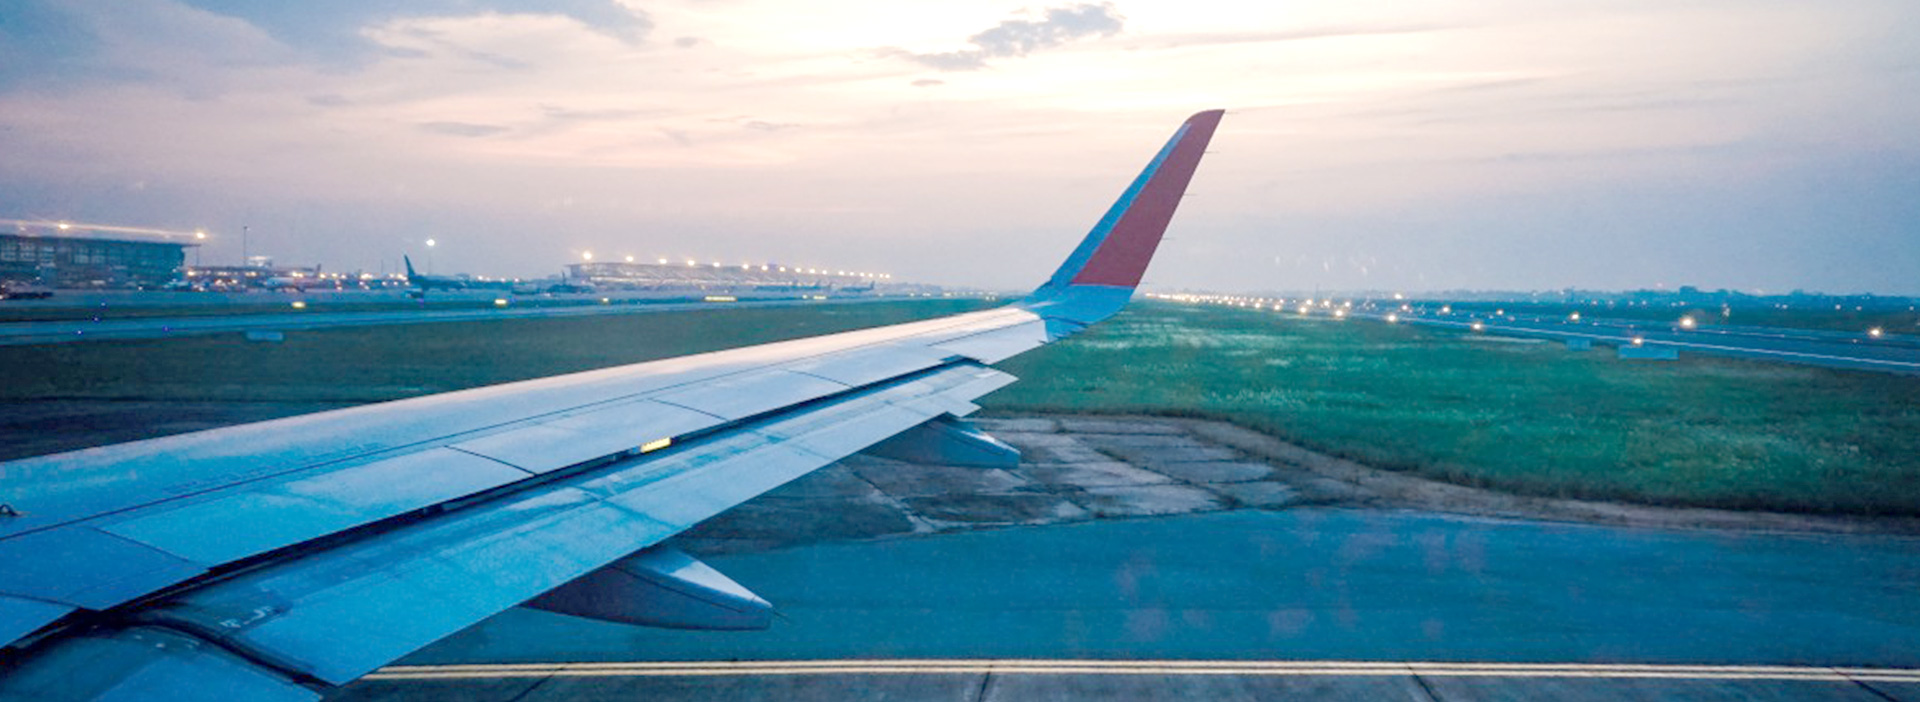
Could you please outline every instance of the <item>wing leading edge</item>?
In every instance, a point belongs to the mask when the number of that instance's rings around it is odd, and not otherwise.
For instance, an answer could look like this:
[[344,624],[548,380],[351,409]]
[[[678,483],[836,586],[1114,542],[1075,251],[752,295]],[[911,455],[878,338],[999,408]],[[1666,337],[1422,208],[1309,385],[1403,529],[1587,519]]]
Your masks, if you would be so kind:
[[1017,454],[958,419],[977,409],[972,401],[1014,379],[986,366],[1074,332],[1118,312],[1138,284],[1223,113],[1216,109],[1189,117],[1045,284],[1009,307],[938,319],[444,394],[0,464],[0,491],[25,514],[0,523],[0,699],[160,699],[225,692],[240,699],[306,699],[521,602],[603,620],[671,626],[738,628],[764,625],[768,603],[660,542],[731,507],[841,458],[868,449],[990,463],[1017,459]]

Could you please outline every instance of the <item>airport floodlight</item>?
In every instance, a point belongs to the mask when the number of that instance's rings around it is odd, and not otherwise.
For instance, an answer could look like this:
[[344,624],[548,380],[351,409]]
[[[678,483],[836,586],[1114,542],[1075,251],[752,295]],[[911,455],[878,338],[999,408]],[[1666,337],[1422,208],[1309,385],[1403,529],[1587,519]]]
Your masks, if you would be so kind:
[[1481,322],[1476,321],[1472,323],[1471,327],[1472,331],[1480,332],[1485,330],[1485,325]]
[[294,309],[305,309],[308,304],[304,301],[299,301],[297,300],[290,303],[290,306]]
[[1344,318],[1346,315],[1346,309],[1339,309],[1334,311],[1334,316],[1337,318]]
[[1872,327],[1868,332],[1869,337],[1877,339],[1882,337],[1884,333],[1883,329],[1880,327]]
[[633,255],[628,255],[624,257],[626,263],[634,263],[636,259]]
[[1452,312],[1450,305],[1444,305],[1441,309],[1441,314],[1451,314]]
[[1390,313],[1386,318],[1387,323],[1397,323],[1399,320],[1398,315]]
[[1696,321],[1690,316],[1683,316],[1679,321],[1679,327],[1690,330],[1696,328]]
[[1581,318],[1581,313],[1577,312],[1572,312],[1569,316],[1570,321],[1578,322]]
[[658,259],[658,265],[667,265],[670,261],[666,258],[663,257]]
[[437,244],[437,240],[430,238],[425,241],[425,245],[429,247],[435,247]]
[[208,237],[204,230],[196,230],[194,234],[196,240],[204,240]]
[[1298,313],[1302,315],[1309,315],[1311,310],[1310,306],[1303,305],[1298,308]]
[[71,229],[71,224],[65,222],[61,222],[57,224],[57,228],[62,231],[66,231]]
[[508,305],[509,301],[504,298],[497,298],[493,300],[493,304],[498,307],[503,307]]
[[1495,316],[1502,316],[1506,314],[1504,309],[1496,309]]
[[1631,340],[1632,346],[1642,346],[1644,343],[1644,337],[1636,336]]
[[593,252],[589,251],[583,251],[582,256],[583,260],[589,262],[593,260],[594,256]]

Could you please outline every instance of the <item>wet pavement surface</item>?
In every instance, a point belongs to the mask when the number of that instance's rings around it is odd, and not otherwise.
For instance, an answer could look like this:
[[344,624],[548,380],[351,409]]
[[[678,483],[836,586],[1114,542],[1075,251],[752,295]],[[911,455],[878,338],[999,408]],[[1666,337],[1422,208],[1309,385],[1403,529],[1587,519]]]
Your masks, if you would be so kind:
[[783,614],[767,632],[696,632],[639,628],[516,609],[460,633],[334,695],[353,700],[801,699],[805,700],[1250,699],[1755,699],[1920,700],[1920,594],[1920,539],[1905,536],[1638,528],[1413,510],[1404,483],[1355,473],[1294,447],[1268,445],[1230,427],[1173,419],[1040,417],[978,421],[982,427],[1024,452],[1019,468],[1004,470],[913,464],[858,455],[751,501],[679,537],[675,542],[775,603]]

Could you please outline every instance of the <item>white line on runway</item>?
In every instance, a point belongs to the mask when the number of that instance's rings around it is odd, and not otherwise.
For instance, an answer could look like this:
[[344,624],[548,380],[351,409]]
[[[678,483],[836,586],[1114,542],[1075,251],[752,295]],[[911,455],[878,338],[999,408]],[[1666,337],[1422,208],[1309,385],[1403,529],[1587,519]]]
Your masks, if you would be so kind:
[[1753,680],[1920,683],[1920,669],[1793,666],[1534,663],[1464,663],[1436,662],[1173,660],[838,660],[638,662],[389,666],[366,676],[366,680],[427,680],[541,677],[668,677],[757,675],[938,674],[1129,675],[1357,676],[1428,676],[1522,678],[1588,678],[1702,680]]
[[[1908,370],[1920,370],[1920,363],[1884,359],[1745,347],[1740,347],[1661,339],[1650,339],[1643,342],[1648,346],[1668,346],[1770,357],[1781,357],[1856,363],[1871,366],[1885,366]],[[1609,341],[1625,344],[1631,342],[1633,337],[1516,327],[1483,325],[1486,332],[1503,332],[1561,337],[1578,337],[1598,341]],[[1461,328],[1468,328],[1471,324],[1445,320],[1407,319],[1408,323]]]

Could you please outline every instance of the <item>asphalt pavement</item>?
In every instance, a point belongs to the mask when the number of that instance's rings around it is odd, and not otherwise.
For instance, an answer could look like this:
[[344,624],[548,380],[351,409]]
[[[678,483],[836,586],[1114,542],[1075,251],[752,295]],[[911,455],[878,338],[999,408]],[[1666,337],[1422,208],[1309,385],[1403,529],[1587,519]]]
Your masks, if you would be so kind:
[[350,700],[767,699],[1268,699],[1301,695],[1334,699],[1920,699],[1920,538],[1892,535],[1796,533],[1755,529],[1679,530],[1459,515],[1414,510],[1285,465],[1270,465],[1167,423],[1059,420],[1069,431],[1047,433],[1025,420],[989,425],[1027,452],[1028,462],[1012,472],[912,466],[876,459],[850,461],[759,498],[687,535],[681,545],[776,604],[784,616],[762,632],[698,632],[635,628],[527,610],[512,610],[434,645],[336,694]]

